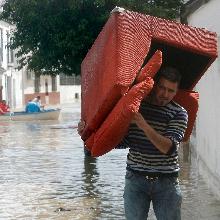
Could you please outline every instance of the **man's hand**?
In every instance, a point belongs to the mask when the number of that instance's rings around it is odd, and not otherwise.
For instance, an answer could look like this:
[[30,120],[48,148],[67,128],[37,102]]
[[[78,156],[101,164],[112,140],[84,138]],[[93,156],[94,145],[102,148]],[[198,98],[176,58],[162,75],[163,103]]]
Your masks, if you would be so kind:
[[81,120],[80,120],[78,124],[78,126],[77,130],[79,135],[81,136],[86,125],[85,121]]

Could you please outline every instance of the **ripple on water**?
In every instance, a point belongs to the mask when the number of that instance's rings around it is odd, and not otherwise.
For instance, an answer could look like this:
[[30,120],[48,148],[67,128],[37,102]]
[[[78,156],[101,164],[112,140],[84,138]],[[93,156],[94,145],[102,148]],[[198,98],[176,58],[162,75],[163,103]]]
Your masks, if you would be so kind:
[[[60,121],[29,122],[25,123],[21,122],[4,123],[0,122],[0,196],[0,202],[1,206],[0,215],[0,219],[6,220],[23,219],[39,220],[44,219],[67,220],[78,219],[87,220],[124,219],[123,202],[123,193],[126,158],[127,150],[115,150],[99,158],[84,157],[82,142],[77,134],[76,129],[70,128],[70,125],[76,125],[80,116],[80,103],[64,106]],[[182,215],[184,220],[196,220],[204,219],[211,220],[220,219],[220,201],[216,200],[197,171],[196,164],[181,160],[181,172],[180,181],[183,194],[183,208]],[[155,219],[152,207],[149,214],[149,220]]]

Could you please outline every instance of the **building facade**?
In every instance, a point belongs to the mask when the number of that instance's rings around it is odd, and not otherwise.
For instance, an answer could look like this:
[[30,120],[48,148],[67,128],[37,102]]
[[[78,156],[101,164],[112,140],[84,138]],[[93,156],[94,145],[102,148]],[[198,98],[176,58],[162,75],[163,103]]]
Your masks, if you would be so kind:
[[76,101],[80,101],[81,88],[80,83],[80,76],[67,76],[63,74],[58,75],[60,76],[39,75],[26,69],[25,71],[24,78],[24,99],[25,103],[29,100],[30,100],[39,95],[41,96],[42,103],[48,105],[58,105],[66,103],[71,103]]
[[37,96],[41,96],[41,100],[42,104],[47,105],[59,105],[60,103],[59,79],[59,76],[40,75],[31,71],[26,68],[24,68],[23,82],[24,100],[24,105],[30,100],[31,100]]
[[22,107],[23,103],[23,70],[17,70],[17,65],[14,54],[14,51],[8,48],[7,45],[9,43],[10,39],[10,35],[11,31],[14,27],[3,21],[0,21],[0,99],[6,100],[6,101],[12,109]]

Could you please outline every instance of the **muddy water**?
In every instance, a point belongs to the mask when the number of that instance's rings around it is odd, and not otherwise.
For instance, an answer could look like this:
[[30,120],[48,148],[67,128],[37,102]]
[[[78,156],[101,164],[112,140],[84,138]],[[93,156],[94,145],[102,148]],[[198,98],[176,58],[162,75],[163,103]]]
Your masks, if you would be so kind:
[[[87,220],[124,220],[122,195],[123,193],[125,168],[127,150],[114,150],[106,155],[97,159],[84,156],[82,142],[77,134],[76,130],[69,127],[76,124],[80,116],[80,103],[63,106],[60,121],[28,122],[0,122],[0,219],[5,220],[31,220],[35,219],[40,220],[44,219],[65,220],[80,219]],[[214,220],[220,219],[220,201],[216,199],[197,172],[195,161],[192,163],[182,157],[181,164],[182,168],[181,175],[181,186],[184,196],[183,200],[182,219],[187,220],[201,219]],[[149,219],[153,220],[155,217],[151,209]]]

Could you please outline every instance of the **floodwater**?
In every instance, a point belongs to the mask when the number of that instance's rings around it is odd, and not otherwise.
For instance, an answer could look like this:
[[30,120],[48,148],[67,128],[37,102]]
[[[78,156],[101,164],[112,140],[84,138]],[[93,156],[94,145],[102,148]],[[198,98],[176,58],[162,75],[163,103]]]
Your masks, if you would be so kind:
[[[70,128],[71,125],[76,125],[80,117],[80,102],[63,106],[60,121],[10,122],[0,122],[0,220],[51,220],[75,220],[79,219],[84,220],[124,220],[123,207],[123,192],[127,150],[114,150],[104,156],[96,159],[84,156],[82,142],[77,133],[76,129]],[[182,155],[181,164],[182,169],[180,179],[183,195],[182,220],[220,220],[220,200],[217,200],[207,186],[197,171],[196,162],[191,163],[191,159],[185,159]],[[151,209],[149,220],[156,219]]]

